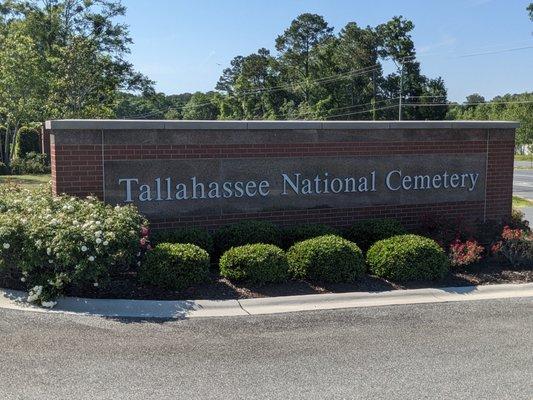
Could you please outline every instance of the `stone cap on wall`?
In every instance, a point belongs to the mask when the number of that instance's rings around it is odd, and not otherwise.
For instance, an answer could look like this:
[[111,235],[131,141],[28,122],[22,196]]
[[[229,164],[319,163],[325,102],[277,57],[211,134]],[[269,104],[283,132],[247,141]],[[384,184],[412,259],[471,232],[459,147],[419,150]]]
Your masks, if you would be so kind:
[[315,130],[356,129],[450,129],[514,129],[519,127],[519,123],[512,121],[225,121],[165,120],[144,120],[67,119],[63,120],[50,120],[45,122],[45,129],[50,130],[142,130],[150,129],[165,130],[259,130],[294,129],[304,130],[309,129]]

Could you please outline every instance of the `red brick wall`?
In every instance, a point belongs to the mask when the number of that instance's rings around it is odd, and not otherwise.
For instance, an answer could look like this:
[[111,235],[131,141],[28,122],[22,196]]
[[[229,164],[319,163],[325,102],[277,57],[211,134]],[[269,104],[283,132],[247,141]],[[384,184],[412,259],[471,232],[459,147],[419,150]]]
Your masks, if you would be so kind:
[[65,193],[70,195],[83,196],[94,195],[103,199],[103,170],[102,145],[58,145],[52,144],[51,149],[51,167],[53,192],[56,194]]
[[74,143],[73,139],[57,141],[52,136],[51,147],[52,177],[54,193],[66,193],[79,196],[94,195],[104,198],[104,162],[110,160],[136,160],[167,159],[302,157],[361,155],[361,156],[415,154],[487,154],[487,170],[486,199],[480,202],[447,202],[432,204],[404,205],[376,205],[369,207],[326,209],[311,209],[250,213],[236,213],[213,216],[190,216],[151,221],[153,228],[163,228],[187,225],[203,226],[211,228],[243,219],[267,219],[283,225],[295,223],[313,222],[339,226],[345,226],[359,219],[375,217],[395,217],[409,226],[416,226],[424,215],[438,215],[453,219],[481,220],[488,219],[503,219],[509,217],[511,211],[514,141],[513,130],[483,129],[470,129],[463,135],[442,135],[446,139],[435,140],[431,139],[413,140],[413,135],[406,135],[410,139],[383,140],[383,135],[377,140],[365,140],[322,142],[297,142],[256,143],[157,144],[152,143],[140,144],[109,144],[102,148],[103,136],[93,132],[89,139],[77,141],[85,144]]
[[489,134],[487,157],[487,177],[486,200],[486,219],[500,219],[510,215],[512,208],[512,187],[514,163],[514,140],[502,140],[496,135]]

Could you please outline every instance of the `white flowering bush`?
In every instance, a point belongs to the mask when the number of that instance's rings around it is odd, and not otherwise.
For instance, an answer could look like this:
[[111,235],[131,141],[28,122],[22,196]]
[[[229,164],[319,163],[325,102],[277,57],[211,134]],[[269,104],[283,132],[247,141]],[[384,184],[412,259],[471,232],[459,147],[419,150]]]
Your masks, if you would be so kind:
[[0,191],[0,267],[9,267],[19,273],[29,290],[28,300],[51,308],[56,298],[62,294],[66,285],[97,285],[107,279],[115,270],[136,264],[140,255],[149,245],[146,221],[133,206],[110,206],[94,198],[81,199],[69,196],[52,196],[50,188],[46,186],[38,189],[29,189],[17,186],[1,186]]

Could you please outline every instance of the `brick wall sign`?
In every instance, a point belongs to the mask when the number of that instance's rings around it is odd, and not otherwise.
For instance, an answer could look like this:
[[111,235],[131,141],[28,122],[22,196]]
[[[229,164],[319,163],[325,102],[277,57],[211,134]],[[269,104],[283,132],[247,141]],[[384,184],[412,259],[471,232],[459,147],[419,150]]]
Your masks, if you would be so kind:
[[244,219],[268,219],[283,225],[307,222],[325,223],[336,226],[346,226],[359,219],[378,217],[394,217],[413,227],[427,214],[474,220],[499,219],[509,217],[511,210],[514,139],[516,124],[511,122],[248,122],[60,120],[45,123],[49,134],[54,192],[82,196],[93,194],[112,204],[134,204],[147,216],[156,228],[190,225],[205,226],[209,228]]

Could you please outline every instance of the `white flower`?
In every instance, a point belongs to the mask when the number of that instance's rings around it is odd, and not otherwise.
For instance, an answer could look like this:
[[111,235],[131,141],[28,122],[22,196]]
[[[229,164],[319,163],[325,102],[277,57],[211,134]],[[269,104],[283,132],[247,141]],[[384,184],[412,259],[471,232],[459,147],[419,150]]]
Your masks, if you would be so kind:
[[98,287],[99,286],[98,282],[94,282],[93,285],[94,287]]
[[105,246],[108,246],[109,242],[107,240],[103,242],[104,247]]
[[52,261],[54,260],[50,259],[47,261],[51,264],[54,262]]
[[83,252],[86,252],[88,249],[84,244],[81,248],[82,253]]
[[9,249],[10,248],[10,244],[8,243],[3,243],[3,248],[5,249]]
[[26,278],[24,277],[22,277],[20,278],[21,282],[26,282]]
[[51,248],[47,248],[46,253],[47,251],[47,255],[51,255]]
[[35,302],[39,297],[42,293],[43,286],[35,286],[29,290],[29,294],[27,300],[29,302]]
[[31,303],[31,302],[35,302],[38,298],[38,296],[34,294],[29,294],[27,298],[27,301]]
[[47,301],[49,302],[43,301],[42,300],[41,304],[43,307],[48,308],[53,308],[57,303],[58,302],[52,301]]
[[96,243],[99,244],[102,242],[102,239],[98,238],[96,238]]
[[102,231],[96,231],[95,234],[96,237],[98,237],[102,236]]
[[90,256],[88,257],[89,261],[93,262],[95,259],[95,257],[94,256]]

